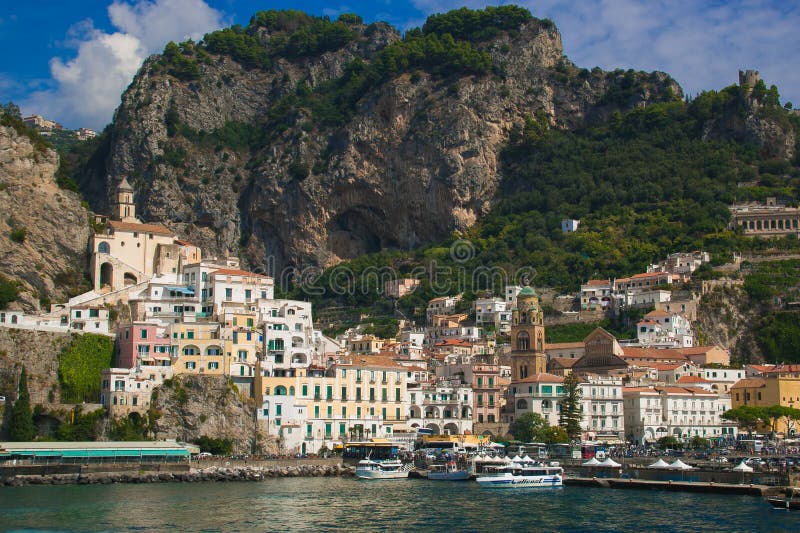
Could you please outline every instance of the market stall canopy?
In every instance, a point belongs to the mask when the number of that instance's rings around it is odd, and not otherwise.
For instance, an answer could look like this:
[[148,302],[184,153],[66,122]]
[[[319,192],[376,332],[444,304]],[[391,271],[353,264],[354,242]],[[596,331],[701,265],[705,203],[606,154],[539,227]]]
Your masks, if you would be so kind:
[[622,465],[610,458],[606,458],[605,460],[599,463],[599,466],[616,467],[618,467]]
[[749,466],[743,461],[741,463],[732,469],[732,470],[742,472],[753,472],[753,468]]
[[679,459],[676,460],[676,461],[671,464],[670,464],[668,468],[676,470],[689,470],[694,468],[690,466],[683,462]]
[[662,459],[660,457],[656,462],[648,466],[647,468],[669,468],[670,465]]
[[600,464],[600,460],[599,462],[595,457],[592,457],[590,460],[582,464],[582,466],[595,466]]

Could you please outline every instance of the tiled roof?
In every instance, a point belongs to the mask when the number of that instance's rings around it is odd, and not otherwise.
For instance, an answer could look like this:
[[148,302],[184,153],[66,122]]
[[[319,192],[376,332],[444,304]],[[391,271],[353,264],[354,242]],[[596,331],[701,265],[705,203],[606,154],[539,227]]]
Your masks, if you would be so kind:
[[172,231],[165,227],[160,225],[125,222],[112,220],[107,223],[116,231],[125,231],[132,232],[151,233],[163,235],[173,235]]
[[557,357],[552,359],[549,361],[553,363],[557,363],[564,368],[570,368],[580,359],[572,358]]
[[645,318],[666,317],[671,317],[672,315],[673,314],[665,311],[655,310],[644,315]]
[[679,361],[687,360],[687,356],[678,349],[667,349],[647,348],[623,346],[623,354],[621,357],[624,359],[655,359]]
[[732,385],[731,389],[737,388],[758,388],[766,386],[766,380],[759,378],[746,378],[738,381],[733,385]]
[[648,387],[623,387],[623,395],[626,393],[633,393],[646,392],[650,393],[657,394],[657,392],[654,388]]
[[372,355],[370,356],[354,356],[342,358],[340,362],[342,364],[349,364],[355,367],[380,368],[389,368],[407,370],[407,367],[405,367],[396,362],[393,358],[384,356]]
[[567,342],[563,343],[549,343],[545,345],[545,350],[551,349],[554,350],[560,349],[579,348],[585,348],[584,342]]
[[607,279],[603,280],[595,280],[591,279],[587,281],[586,285],[595,286],[611,285],[610,284],[610,280]]
[[681,367],[686,363],[679,362],[673,363],[663,363],[643,362],[638,363],[638,365],[655,369],[659,371],[671,371]]
[[538,373],[523,379],[515,381],[512,381],[512,383],[561,383],[565,380],[563,377],[547,373]]
[[680,377],[677,381],[678,384],[693,383],[711,383],[703,377],[697,376],[684,375]]
[[664,392],[668,394],[682,394],[705,395],[710,395],[715,396],[716,394],[702,389],[689,387],[657,387],[657,390]]

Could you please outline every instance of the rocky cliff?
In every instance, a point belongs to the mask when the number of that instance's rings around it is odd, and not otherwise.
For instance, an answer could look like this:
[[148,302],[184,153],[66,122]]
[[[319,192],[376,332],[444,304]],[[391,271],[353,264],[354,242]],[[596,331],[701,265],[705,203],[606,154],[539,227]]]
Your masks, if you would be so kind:
[[[96,155],[94,170],[83,173],[81,183],[97,210],[103,210],[121,177],[127,177],[137,191],[140,212],[145,219],[165,224],[215,253],[241,253],[249,267],[325,265],[388,247],[410,249],[469,226],[490,208],[501,174],[499,155],[514,128],[523,125],[525,117],[543,113],[554,127],[572,129],[606,119],[613,111],[681,97],[681,89],[667,74],[578,69],[564,56],[559,31],[549,22],[531,18],[519,27],[469,42],[491,65],[483,72],[468,72],[456,61],[403,69],[380,53],[401,39],[398,32],[385,24],[364,25],[350,17],[347,23],[353,39],[318,54],[272,55],[268,67],[255,68],[241,57],[188,43],[179,52],[149,58],[123,96],[101,153]],[[296,36],[253,24],[243,32],[271,50]],[[337,91],[356,97],[334,101],[332,106],[345,117],[339,121],[324,120],[317,96]],[[359,75],[379,61],[393,73],[365,84]],[[188,63],[193,70],[179,70]]]
[[155,439],[176,439],[191,442],[203,436],[231,440],[236,454],[250,454],[254,442],[259,453],[271,453],[275,451],[274,438],[270,437],[255,421],[252,400],[243,396],[223,377],[179,375],[154,391],[151,404],[156,417],[153,431]]
[[20,295],[17,301],[10,304],[12,308],[34,311],[49,299],[56,301],[65,299],[68,284],[82,281],[86,263],[86,251],[90,230],[87,210],[81,206],[80,196],[76,193],[59,188],[54,177],[58,166],[58,156],[54,150],[39,146],[29,137],[18,132],[12,127],[0,125],[0,203],[3,207],[3,215],[0,219],[0,274],[20,283]]

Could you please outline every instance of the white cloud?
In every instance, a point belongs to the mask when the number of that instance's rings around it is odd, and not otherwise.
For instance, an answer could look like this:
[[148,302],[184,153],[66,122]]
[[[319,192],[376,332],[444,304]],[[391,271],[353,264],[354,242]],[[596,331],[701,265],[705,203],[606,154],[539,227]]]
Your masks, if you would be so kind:
[[[753,68],[759,70],[767,84],[776,84],[782,92],[782,100],[800,101],[800,69],[796,69],[796,51],[800,49],[800,3],[775,0],[644,0],[517,0],[517,4],[527,7],[535,16],[553,18],[561,32],[565,53],[580,67],[600,66],[605,69],[628,68],[665,71],[679,81],[686,92],[691,94],[710,89],[719,89],[736,82],[739,69]],[[446,0],[412,0],[415,7],[427,14],[447,11],[464,5],[476,9],[498,2]]]
[[22,105],[25,113],[39,113],[73,128],[84,126],[101,129],[109,122],[124,90],[148,55],[160,51],[169,40],[199,39],[205,33],[223,25],[222,15],[201,0],[139,0],[132,5],[115,0],[108,8],[109,17],[116,31],[109,33],[95,29],[90,21],[84,21],[73,26],[67,36],[66,46],[77,49],[76,55],[71,59],[52,58],[50,62],[53,87],[33,93]]

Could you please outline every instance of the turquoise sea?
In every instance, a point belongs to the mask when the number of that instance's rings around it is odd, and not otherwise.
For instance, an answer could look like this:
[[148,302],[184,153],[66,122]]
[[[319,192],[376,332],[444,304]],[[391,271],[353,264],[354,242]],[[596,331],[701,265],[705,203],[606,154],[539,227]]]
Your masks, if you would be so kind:
[[575,487],[555,489],[488,489],[471,482],[452,483],[409,479],[401,480],[362,481],[350,478],[286,478],[261,482],[118,485],[0,487],[0,531],[413,531],[639,531],[743,531],[800,531],[800,512],[773,510],[765,500],[753,497]]

